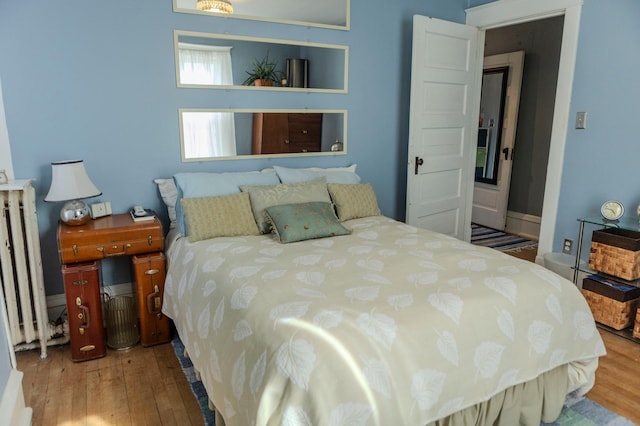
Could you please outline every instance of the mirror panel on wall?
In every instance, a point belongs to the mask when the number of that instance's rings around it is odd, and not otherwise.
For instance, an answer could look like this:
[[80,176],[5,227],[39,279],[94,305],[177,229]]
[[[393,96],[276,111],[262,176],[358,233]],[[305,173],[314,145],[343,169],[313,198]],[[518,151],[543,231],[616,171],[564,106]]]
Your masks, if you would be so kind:
[[[175,30],[174,35],[174,43],[177,83],[178,87],[269,90],[343,93],[347,93],[347,76],[348,50],[347,46],[262,38],[182,31]],[[257,63],[262,75],[265,68],[271,69],[269,82],[258,85],[261,81],[255,79]]]
[[232,13],[213,12],[200,10],[197,5],[197,0],[173,0],[173,10],[176,12],[206,15],[237,19],[247,19],[335,29],[342,30],[349,30],[350,22],[350,0],[325,0],[321,1],[311,0],[227,0],[232,9]]
[[481,112],[478,133],[478,140],[476,156],[475,181],[489,184],[497,185],[498,173],[501,152],[502,131],[505,101],[507,93],[508,67],[502,67],[484,70],[482,79]]
[[190,109],[184,108],[179,110],[180,133],[182,161],[186,162],[265,157],[285,157],[333,155],[346,155],[346,144],[347,110],[333,110],[233,109]]

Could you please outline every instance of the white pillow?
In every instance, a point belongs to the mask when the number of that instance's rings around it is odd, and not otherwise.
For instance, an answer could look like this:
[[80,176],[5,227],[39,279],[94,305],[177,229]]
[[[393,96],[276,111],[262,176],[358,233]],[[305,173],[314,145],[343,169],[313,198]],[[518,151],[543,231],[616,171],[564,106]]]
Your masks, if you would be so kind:
[[170,228],[174,228],[176,225],[176,204],[178,195],[174,180],[171,178],[167,179],[163,178],[154,179],[154,183],[156,183],[162,199],[167,209],[168,214],[170,221]]
[[278,166],[273,166],[279,178],[282,183],[295,183],[313,180],[321,177],[325,177],[328,183],[352,184],[356,184],[360,182],[360,178],[355,172],[356,164],[347,167],[333,168],[320,168],[316,167],[308,168],[289,168]]

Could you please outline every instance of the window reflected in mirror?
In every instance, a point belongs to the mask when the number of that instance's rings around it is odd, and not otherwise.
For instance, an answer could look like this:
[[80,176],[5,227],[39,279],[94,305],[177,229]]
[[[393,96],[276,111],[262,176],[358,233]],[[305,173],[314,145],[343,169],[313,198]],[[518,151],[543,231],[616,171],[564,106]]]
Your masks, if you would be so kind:
[[227,7],[216,10],[208,10],[198,7],[198,0],[173,0],[173,10],[176,12],[197,14],[237,19],[246,19],[285,23],[297,25],[311,26],[343,30],[348,30],[350,21],[350,0],[325,0],[321,1],[309,0],[275,0],[271,1],[257,0],[226,0]]
[[481,99],[475,172],[475,181],[495,185],[497,182],[501,151],[501,144],[504,110],[508,77],[508,66],[494,69],[486,69],[483,73]]
[[246,37],[179,31],[174,31],[174,38],[177,82],[178,87],[196,87],[271,90],[317,91],[322,92],[347,93],[347,72],[348,50],[347,46]]
[[202,161],[224,159],[248,158],[258,156],[269,156],[339,155],[346,154],[346,110],[227,110],[179,109],[182,161]]

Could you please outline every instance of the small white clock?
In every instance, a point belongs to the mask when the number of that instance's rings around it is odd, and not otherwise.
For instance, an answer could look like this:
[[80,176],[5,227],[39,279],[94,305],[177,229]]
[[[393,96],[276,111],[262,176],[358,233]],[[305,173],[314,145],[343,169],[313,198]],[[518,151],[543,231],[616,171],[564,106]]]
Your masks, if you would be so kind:
[[601,213],[603,217],[607,220],[618,220],[623,216],[624,212],[624,206],[619,202],[614,200],[610,200],[605,202],[601,207]]

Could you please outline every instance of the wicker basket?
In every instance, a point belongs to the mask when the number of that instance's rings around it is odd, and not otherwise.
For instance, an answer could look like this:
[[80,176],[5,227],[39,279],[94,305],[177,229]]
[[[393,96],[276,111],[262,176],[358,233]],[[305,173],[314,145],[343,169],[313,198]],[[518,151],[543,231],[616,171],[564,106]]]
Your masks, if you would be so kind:
[[639,339],[640,339],[640,307],[636,312],[635,322],[633,330],[633,337]]
[[640,278],[640,233],[633,231],[617,228],[609,228],[593,232],[591,248],[589,259],[589,267],[593,270],[601,272],[627,280],[634,280]]
[[638,305],[640,298],[634,299],[624,302],[614,300],[588,290],[581,290],[591,310],[596,321],[611,327],[617,330],[621,330],[634,324]]

